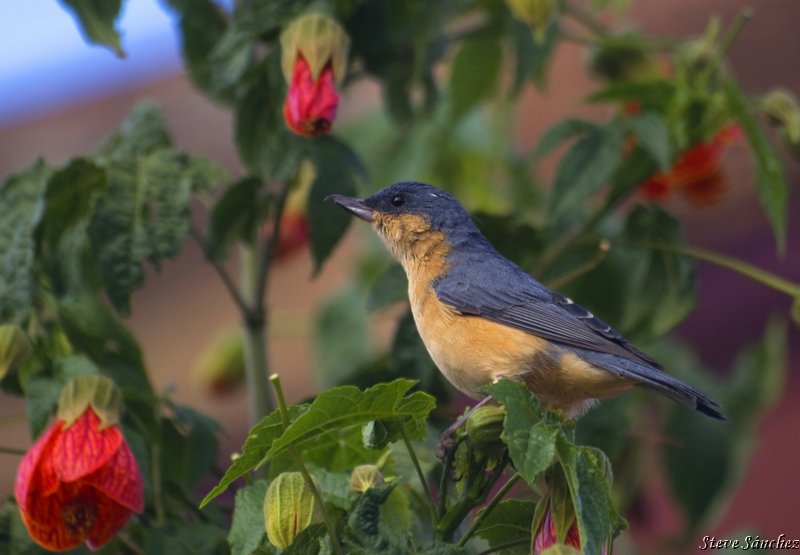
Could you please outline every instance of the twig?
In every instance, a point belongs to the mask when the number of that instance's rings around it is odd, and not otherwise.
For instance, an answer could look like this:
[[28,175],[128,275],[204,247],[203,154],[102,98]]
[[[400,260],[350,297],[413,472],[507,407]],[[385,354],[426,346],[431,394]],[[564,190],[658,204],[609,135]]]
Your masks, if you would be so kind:
[[9,447],[0,446],[0,454],[16,455],[23,456],[27,453],[27,450]]
[[607,36],[610,32],[606,26],[591,13],[576,5],[566,1],[562,3],[562,13],[572,18],[597,35],[601,37]]
[[228,273],[224,266],[217,261],[211,258],[206,248],[200,232],[192,223],[189,230],[189,234],[200,248],[206,260],[214,269],[220,278],[231,297],[236,304],[243,318],[246,318],[249,311],[249,309],[243,299],[240,292],[235,283]]
[[439,517],[436,510],[436,505],[431,491],[428,485],[420,464],[407,433],[407,432],[401,422],[400,429],[402,438],[413,464],[422,487],[426,493],[426,497],[429,502],[431,508],[431,512],[434,524],[438,523]]
[[577,278],[595,269],[606,257],[610,248],[610,243],[606,240],[602,240],[598,245],[598,250],[596,254],[589,259],[580,264],[558,277],[548,282],[547,286],[552,289],[558,289]]

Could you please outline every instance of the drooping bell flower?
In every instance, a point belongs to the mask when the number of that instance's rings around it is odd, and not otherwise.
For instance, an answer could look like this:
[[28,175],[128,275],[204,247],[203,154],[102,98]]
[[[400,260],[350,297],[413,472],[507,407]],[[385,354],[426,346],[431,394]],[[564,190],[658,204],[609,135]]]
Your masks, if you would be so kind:
[[20,462],[15,483],[15,495],[21,515],[31,537],[44,548],[55,551],[65,551],[86,543],[90,549],[97,549],[109,541],[128,521],[133,514],[143,512],[143,482],[135,459],[118,425],[122,394],[110,379],[97,375],[84,375],[69,381],[61,392],[56,420],[38,439]]
[[349,37],[337,21],[320,13],[308,13],[297,18],[288,25],[281,35],[282,61],[282,70],[289,87],[283,109],[285,121],[290,129],[296,134],[307,137],[328,134],[337,115],[339,99],[338,89],[345,75],[349,45]]
[[270,483],[264,499],[263,510],[268,540],[275,547],[284,549],[291,545],[297,535],[310,525],[315,519],[315,502],[313,494],[307,486],[301,473],[297,472],[283,472]]
[[691,203],[698,206],[707,206],[717,201],[726,189],[726,183],[721,164],[721,158],[727,145],[742,138],[739,126],[732,125],[722,129],[711,141],[698,143],[681,154],[668,173],[658,172],[643,184],[640,190],[643,196],[653,201],[665,201],[673,191],[678,192]]
[[[552,507],[548,505],[544,518],[538,528],[536,535],[533,540],[533,547],[532,551],[533,555],[538,555],[542,553],[551,546],[560,544],[575,548],[578,552],[582,552],[580,534],[577,522],[573,516],[571,516],[572,522],[569,526],[563,539],[559,542],[558,531],[558,527],[552,511]],[[602,555],[606,555],[608,550],[605,544],[602,549]]]

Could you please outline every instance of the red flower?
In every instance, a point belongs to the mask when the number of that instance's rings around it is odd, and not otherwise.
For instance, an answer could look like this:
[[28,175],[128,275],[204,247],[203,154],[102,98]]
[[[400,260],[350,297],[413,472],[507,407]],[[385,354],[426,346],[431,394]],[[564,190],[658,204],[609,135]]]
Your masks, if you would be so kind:
[[280,227],[280,238],[278,242],[276,254],[276,259],[283,259],[299,251],[308,245],[309,237],[309,224],[306,215],[302,213],[284,213]]
[[133,512],[143,512],[143,482],[135,459],[118,426],[114,425],[103,426],[100,418],[89,404],[83,412],[71,425],[60,417],[39,438],[20,463],[16,479],[15,494],[22,518],[32,538],[39,544],[49,550],[62,551],[74,548],[85,542],[93,550],[104,544],[126,524]]
[[302,54],[298,53],[295,63],[287,96],[284,105],[284,117],[287,124],[292,131],[301,136],[316,136],[329,133],[336,116],[339,101],[339,97],[336,87],[332,64],[328,62],[324,67],[316,81],[313,77],[311,69]]
[[725,146],[741,137],[741,131],[738,126],[732,125],[723,129],[710,141],[697,144],[684,152],[673,165],[669,173],[657,173],[642,185],[641,191],[644,196],[652,200],[659,201],[665,200],[673,190],[677,190],[690,202],[699,206],[706,206],[717,201],[725,189],[726,185],[720,162]]
[[[557,535],[557,527],[550,507],[548,507],[545,517],[534,540],[532,555],[537,555],[543,552],[548,548],[559,543]],[[569,528],[563,543],[580,551],[581,547],[580,535],[577,522],[573,521],[572,525]],[[603,546],[602,554],[607,555],[607,546]]]

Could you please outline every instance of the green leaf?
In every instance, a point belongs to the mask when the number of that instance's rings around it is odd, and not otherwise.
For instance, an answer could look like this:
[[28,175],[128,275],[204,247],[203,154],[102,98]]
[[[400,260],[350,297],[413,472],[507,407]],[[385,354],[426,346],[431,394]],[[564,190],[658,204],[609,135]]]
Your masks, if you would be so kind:
[[553,126],[543,135],[532,154],[531,158],[535,162],[548,155],[555,148],[565,141],[577,135],[581,135],[597,128],[596,124],[583,120],[571,118],[561,121]]
[[551,209],[556,217],[563,214],[599,190],[604,184],[608,182],[621,162],[624,149],[624,134],[617,120],[609,124],[589,130],[574,144],[562,159],[557,169],[554,185],[550,201]]
[[260,179],[253,177],[246,177],[234,183],[224,191],[211,210],[207,246],[208,255],[217,260],[227,257],[228,246],[236,241],[252,242],[261,223],[268,217],[272,196],[265,192]]
[[231,550],[231,555],[251,555],[264,540],[266,530],[265,525],[263,504],[268,486],[267,480],[260,480],[250,485],[240,489],[236,493],[233,516],[228,540]]
[[775,150],[768,141],[759,127],[746,99],[732,78],[728,78],[725,83],[725,91],[730,112],[740,125],[746,136],[756,162],[756,188],[766,215],[773,229],[776,241],[778,252],[784,253],[786,245],[786,238],[789,192],[784,169],[781,161]]
[[620,102],[633,102],[642,108],[649,109],[662,113],[667,112],[669,106],[676,91],[675,83],[661,79],[641,81],[622,81],[613,83],[588,97],[586,101],[591,103]]
[[317,174],[309,193],[307,209],[311,247],[314,264],[313,274],[318,276],[324,262],[344,235],[354,216],[332,203],[323,201],[329,194],[355,195],[358,181],[365,179],[365,171],[356,154],[344,143],[332,137],[321,137],[312,142],[311,155],[315,165]]
[[189,203],[194,192],[208,189],[222,174],[218,167],[204,159],[180,153],[168,147],[168,141],[158,115],[151,106],[138,107],[123,127],[122,131],[103,148],[102,157],[108,180],[108,192],[100,201],[89,229],[92,246],[96,255],[100,276],[111,300],[117,310],[123,313],[130,312],[130,294],[144,283],[143,259],[148,259],[157,267],[163,259],[175,257],[180,251],[187,235],[190,224]]
[[273,444],[265,458],[269,459],[279,454],[290,445],[295,445],[301,449],[328,432],[354,426],[360,426],[372,420],[395,419],[401,422],[412,439],[421,440],[425,438],[427,416],[435,406],[435,400],[428,394],[421,392],[405,395],[414,384],[411,380],[399,379],[387,384],[379,384],[364,391],[352,386],[342,386],[330,389],[320,394],[314,401],[306,412],[299,416]]
[[526,542],[516,548],[505,549],[501,553],[508,555],[517,553],[524,554],[530,552],[531,532],[531,526],[536,506],[535,502],[512,499],[508,499],[500,502],[481,524],[475,532],[476,535],[488,541],[490,546],[495,548],[503,544],[517,541]]
[[538,400],[519,383],[505,379],[485,387],[493,398],[505,407],[504,429],[501,438],[508,446],[510,456],[517,470],[527,483],[534,485],[539,476],[554,462],[556,454],[556,442],[560,428],[543,420],[543,413]]
[[281,552],[281,555],[316,555],[323,553],[322,546],[327,535],[326,529],[324,523],[315,523],[307,527],[298,534],[290,546]]
[[34,234],[44,212],[45,206],[43,197],[50,171],[40,159],[23,171],[9,177],[0,189],[0,270],[0,322],[23,322],[31,309],[35,288],[33,269],[35,254],[35,245]]
[[180,18],[180,35],[182,43],[182,51],[188,73],[191,80],[199,89],[218,98],[223,97],[215,86],[213,80],[213,74],[219,70],[213,66],[211,55],[228,25],[223,12],[213,0],[166,0],[167,4],[173,9]]
[[[205,497],[200,504],[201,508],[226,490],[231,483],[250,471],[256,468],[261,464],[276,438],[280,437],[283,431],[283,425],[281,417],[278,411],[274,411],[262,419],[252,427],[242,449],[240,456],[236,458],[215,487]],[[298,406],[289,406],[289,412],[290,420],[295,419],[307,409],[307,404]]]
[[[336,507],[345,511],[349,511],[354,504],[358,495],[355,491],[350,488],[350,472],[356,465],[348,466],[348,472],[334,472],[329,470],[325,467],[320,467],[313,470],[314,480],[322,495],[324,500]],[[307,462],[304,457],[304,462]]]
[[[350,471],[355,466],[362,464],[373,464],[377,462],[383,452],[379,450],[371,449],[363,445],[360,427],[350,427],[352,428],[334,430],[321,434],[312,442],[305,444],[301,449],[302,458],[310,464],[326,468],[334,472]],[[272,473],[272,464],[269,469]]]
[[615,510],[610,495],[610,464],[604,454],[597,449],[589,447],[580,447],[565,441],[562,437],[558,443],[558,458],[564,473],[571,495],[579,528],[583,552],[589,555],[599,555],[612,538],[615,531],[620,525],[620,519]]
[[[683,241],[679,222],[660,207],[650,205],[637,207],[629,216],[623,232],[623,253],[627,258],[622,317],[620,325],[624,332],[631,332],[640,340],[646,341],[660,338],[688,316],[695,306],[694,288],[695,280],[694,263],[690,258],[656,247],[660,246],[681,245]],[[627,250],[624,243],[631,244],[634,248]]]
[[671,165],[672,156],[669,133],[666,122],[662,116],[655,112],[647,111],[631,117],[621,119],[622,124],[627,130],[635,135],[641,145],[653,158],[661,171],[668,171]]
[[306,144],[305,140],[289,131],[284,122],[282,108],[286,91],[286,87],[280,67],[279,49],[275,48],[259,66],[251,69],[240,84],[241,92],[237,97],[234,112],[235,139],[240,158],[250,173],[263,179],[274,179],[284,181],[293,179],[306,152]]
[[364,548],[366,553],[389,553],[398,555],[409,552],[410,530],[399,530],[395,528],[386,526],[381,519],[382,509],[398,483],[390,483],[370,488],[361,495],[354,509],[349,516],[347,534],[353,538]]
[[451,98],[451,115],[454,119],[458,119],[484,100],[492,96],[496,89],[502,58],[502,51],[500,43],[496,36],[484,34],[478,34],[465,39],[462,43],[453,61],[450,78],[449,87]]
[[97,197],[106,191],[106,175],[104,170],[93,162],[84,158],[77,158],[53,173],[49,180],[45,197],[45,211],[38,229],[39,235],[43,241],[55,245],[66,232],[84,221],[91,216]]
[[144,544],[144,552],[149,554],[162,553],[168,553],[172,555],[195,555],[200,553],[210,555],[224,555],[229,553],[226,537],[226,531],[219,527],[209,523],[199,522],[183,522],[174,520],[165,526],[151,525],[147,528]]
[[512,98],[516,98],[523,87],[527,79],[532,79],[537,85],[541,86],[545,78],[547,69],[559,36],[558,25],[552,24],[548,26],[543,41],[534,40],[533,32],[529,26],[515,18],[511,18],[510,22],[511,28],[509,33],[511,45],[516,54],[516,63],[514,69],[514,79],[510,93]]
[[163,479],[172,482],[182,489],[186,495],[191,495],[200,481],[207,476],[217,461],[219,448],[216,436],[221,430],[218,424],[212,419],[187,407],[171,405],[173,416],[165,420],[162,429],[161,470]]
[[123,0],[61,0],[73,13],[77,20],[86,39],[92,43],[108,46],[120,57],[124,57],[125,53],[121,47],[119,34],[115,27],[115,21],[119,16]]

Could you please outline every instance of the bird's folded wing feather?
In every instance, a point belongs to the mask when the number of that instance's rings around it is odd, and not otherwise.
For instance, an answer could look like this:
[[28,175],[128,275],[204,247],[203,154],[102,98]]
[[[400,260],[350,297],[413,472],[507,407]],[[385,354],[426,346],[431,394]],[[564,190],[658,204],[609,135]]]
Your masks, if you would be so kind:
[[[612,354],[660,369],[658,363],[632,345],[620,334],[590,312],[567,298],[548,289],[515,265],[494,263],[490,272],[464,270],[451,272],[447,278],[434,284],[434,289],[440,301],[452,307],[463,314],[479,316],[498,323],[519,329],[568,347]],[[483,275],[483,280],[475,278]]]

